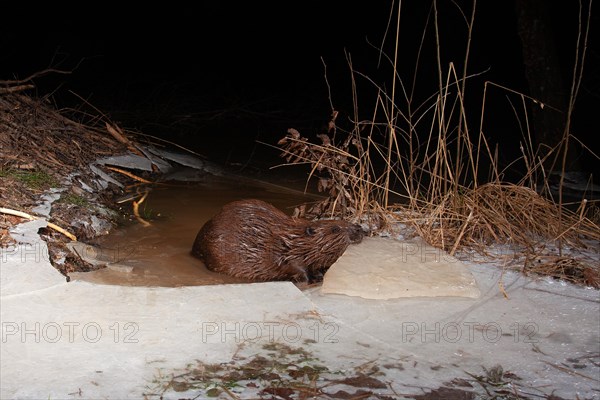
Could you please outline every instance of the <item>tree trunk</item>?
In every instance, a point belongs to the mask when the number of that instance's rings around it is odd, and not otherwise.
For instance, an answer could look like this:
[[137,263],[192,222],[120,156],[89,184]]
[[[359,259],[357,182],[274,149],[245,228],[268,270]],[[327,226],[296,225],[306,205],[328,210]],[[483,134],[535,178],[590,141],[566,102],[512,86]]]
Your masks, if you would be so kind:
[[[525,68],[525,72],[531,96],[544,105],[534,104],[532,108],[532,126],[537,145],[541,147],[541,156],[545,156],[548,152],[548,147],[553,148],[559,144],[564,135],[569,94],[568,87],[565,83],[564,75],[561,71],[561,63],[555,37],[556,32],[553,28],[547,0],[516,0],[515,4],[517,16],[518,31],[522,44],[522,51]],[[580,169],[575,147],[577,143],[570,139],[566,170],[575,171]],[[550,156],[544,166],[559,172],[562,168],[562,152]],[[572,49],[565,54],[570,58],[575,55],[575,43]],[[568,21],[564,21],[565,25],[574,26]],[[567,2],[561,6],[567,6]]]

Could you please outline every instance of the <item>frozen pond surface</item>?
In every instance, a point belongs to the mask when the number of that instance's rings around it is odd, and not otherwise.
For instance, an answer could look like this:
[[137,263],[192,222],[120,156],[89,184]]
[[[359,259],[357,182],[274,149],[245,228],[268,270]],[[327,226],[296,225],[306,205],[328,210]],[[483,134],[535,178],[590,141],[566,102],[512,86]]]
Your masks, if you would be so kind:
[[[43,257],[26,256],[29,248],[44,245],[37,234],[40,220],[18,226],[22,247],[2,250],[0,314],[2,323],[1,376],[1,398],[39,399],[90,398],[126,399],[157,398],[206,398],[211,387],[201,377],[209,378],[219,388],[213,365],[219,365],[230,379],[234,367],[263,364],[262,378],[251,379],[237,370],[237,384],[226,389],[239,398],[270,397],[260,390],[275,380],[297,386],[299,382],[319,388],[323,393],[338,394],[342,391],[366,397],[414,398],[430,393],[431,398],[487,398],[499,395],[516,398],[599,398],[600,392],[600,292],[547,279],[532,280],[513,272],[502,272],[497,266],[465,262],[481,293],[480,297],[421,297],[380,300],[324,293],[317,287],[302,291],[289,282],[222,284],[188,253],[197,230],[224,202],[243,197],[263,198],[284,209],[307,200],[269,185],[249,188],[214,185],[189,197],[178,191],[155,191],[146,206],[162,215],[149,229],[135,225],[96,244],[118,250],[119,260],[136,266],[130,270],[112,269],[111,275],[66,282]],[[293,372],[305,368],[320,371],[314,380]],[[166,211],[162,201],[177,205]],[[232,398],[222,388],[219,397]],[[276,370],[286,364],[288,371]]]

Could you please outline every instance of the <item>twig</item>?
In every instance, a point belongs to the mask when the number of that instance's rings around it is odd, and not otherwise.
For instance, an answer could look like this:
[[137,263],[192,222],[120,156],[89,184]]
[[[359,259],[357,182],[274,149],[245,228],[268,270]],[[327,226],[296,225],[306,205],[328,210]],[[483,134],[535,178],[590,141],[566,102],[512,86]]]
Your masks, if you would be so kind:
[[473,217],[473,210],[472,208],[466,220],[463,225],[463,226],[456,239],[453,247],[450,252],[450,255],[453,256],[463,236],[466,229],[470,222]]
[[[24,212],[6,208],[0,208],[0,213],[17,216],[31,220],[38,220],[43,218],[31,215]],[[50,222],[47,222],[47,226],[63,234],[68,237],[73,241],[77,241],[76,236],[62,228]]]
[[7,94],[14,93],[30,89],[33,89],[35,86],[31,84],[26,84],[28,85],[9,86],[11,87],[4,88],[0,88],[0,94]]
[[72,73],[72,71],[67,71],[50,68],[37,72],[31,75],[24,79],[18,80],[0,80],[0,85],[19,85],[30,81],[36,78],[52,73],[64,74],[67,75]]
[[120,173],[140,182],[150,184],[155,183],[140,177],[130,172],[123,170],[122,169],[110,166],[106,166],[107,169]]
[[129,150],[136,154],[140,156],[145,157],[145,155],[138,150],[124,135],[122,130],[115,124],[111,125],[110,123],[106,122],[106,128],[109,133],[118,141],[123,144],[127,146]]
[[559,365],[557,365],[547,361],[543,361],[552,367],[553,367],[570,375],[576,375],[596,382],[600,382],[600,379],[599,379],[585,375]]
[[142,218],[139,214],[139,205],[144,202],[147,196],[148,196],[148,192],[146,192],[139,201],[133,201],[133,208],[134,214],[136,218],[142,225],[146,226],[150,226],[151,224],[147,221]]

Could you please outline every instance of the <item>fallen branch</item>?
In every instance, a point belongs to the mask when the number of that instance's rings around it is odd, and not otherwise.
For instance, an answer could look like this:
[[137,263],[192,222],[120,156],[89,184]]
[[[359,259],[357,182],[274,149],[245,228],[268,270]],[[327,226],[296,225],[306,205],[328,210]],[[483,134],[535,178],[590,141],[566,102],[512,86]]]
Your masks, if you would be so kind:
[[30,89],[33,89],[35,86],[31,84],[26,84],[28,85],[23,85],[11,86],[4,88],[0,88],[0,94],[7,94],[14,93]]
[[139,151],[125,136],[122,130],[116,125],[112,125],[106,122],[106,128],[109,133],[119,142],[127,146],[130,151],[140,156],[145,157],[144,154]]
[[46,75],[53,73],[62,74],[71,74],[71,71],[66,71],[50,68],[35,73],[31,75],[24,79],[16,80],[0,80],[0,86],[7,86],[5,87],[0,87],[0,94],[6,94],[15,93],[26,90],[35,88],[35,84],[29,83],[34,79]]
[[49,68],[44,70],[36,72],[32,74],[26,78],[19,80],[0,80],[0,84],[2,85],[21,84],[29,82],[34,79],[52,73],[62,74],[67,75],[72,73],[72,71],[59,70],[53,68]]
[[150,223],[142,218],[139,213],[139,205],[144,202],[148,194],[148,192],[146,192],[141,198],[139,201],[134,200],[133,203],[133,208],[134,214],[136,218],[142,225],[146,226],[146,227],[151,225]]
[[140,182],[150,184],[154,182],[149,181],[134,174],[130,172],[123,170],[119,168],[108,166],[106,166],[107,169],[120,173]]
[[[15,210],[0,207],[0,213],[16,216],[24,218],[31,220],[38,220],[43,218],[31,215],[27,213]],[[46,222],[48,227],[57,231],[68,237],[73,241],[77,241],[76,236],[62,228],[50,222]]]

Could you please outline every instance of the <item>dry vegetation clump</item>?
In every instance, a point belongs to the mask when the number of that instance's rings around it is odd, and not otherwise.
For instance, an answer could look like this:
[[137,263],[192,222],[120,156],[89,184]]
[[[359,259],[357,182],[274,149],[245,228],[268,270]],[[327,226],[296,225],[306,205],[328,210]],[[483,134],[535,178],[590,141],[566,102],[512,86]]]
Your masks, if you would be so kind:
[[550,240],[561,240],[567,245],[573,247],[585,246],[581,238],[600,240],[600,233],[597,225],[590,220],[567,209],[562,209],[562,218],[559,218],[559,207],[530,188],[525,186],[508,183],[499,183],[491,182],[473,189],[469,189],[457,195],[450,194],[440,199],[435,208],[425,206],[421,214],[427,213],[428,218],[421,223],[415,225],[419,232],[427,241],[438,244],[447,251],[454,252],[459,245],[475,247],[498,243],[508,243],[525,247],[538,240],[544,243]]
[[35,99],[23,93],[0,94],[0,147],[2,151],[1,170],[35,170],[44,171],[58,178],[73,172],[86,169],[90,163],[97,159],[124,151],[124,145],[111,136],[106,134],[105,128],[77,122],[58,111],[45,99]]
[[[99,120],[92,121],[88,124],[75,121],[74,117],[58,111],[45,99],[37,99],[21,93],[0,93],[0,189],[0,200],[3,207],[12,208],[22,211],[30,211],[31,207],[39,203],[40,195],[52,188],[69,186],[69,193],[62,194],[75,206],[86,206],[86,197],[90,197],[91,193],[83,189],[84,184],[100,192],[107,189],[99,186],[89,168],[90,164],[100,158],[125,152],[128,148],[99,125]],[[70,220],[67,215],[63,215],[63,220]]]
[[[436,13],[437,72],[438,90],[421,104],[416,104],[413,95],[417,79],[410,86],[399,75],[397,68],[398,45],[392,58],[380,52],[393,69],[392,84],[381,85],[354,69],[348,57],[353,82],[355,112],[346,131],[336,125],[337,112],[333,111],[328,131],[317,135],[321,143],[313,143],[292,128],[279,142],[287,163],[310,165],[310,177],[318,178],[318,189],[329,196],[325,201],[300,210],[300,214],[315,217],[336,214],[349,219],[367,221],[374,230],[385,230],[393,220],[411,228],[428,242],[453,254],[462,250],[473,250],[490,255],[486,248],[493,244],[508,245],[517,254],[522,272],[554,276],[600,288],[600,263],[598,257],[600,230],[595,202],[583,199],[574,209],[562,200],[562,179],[558,197],[551,195],[547,166],[553,158],[556,172],[564,176],[564,158],[570,143],[575,140],[567,120],[562,141],[552,149],[543,143],[536,146],[528,129],[522,130],[521,157],[502,168],[498,160],[499,150],[490,145],[484,129],[489,112],[486,108],[488,86],[499,86],[485,81],[478,129],[470,128],[464,103],[468,79],[467,69],[470,41],[467,45],[463,72],[459,75],[451,62],[446,71],[441,65]],[[371,117],[366,121],[358,115],[356,81],[359,77],[376,89],[377,94]],[[528,115],[527,102],[543,103],[507,88],[502,88],[504,94],[516,96],[514,103],[523,105],[516,115]],[[523,171],[520,179],[506,180],[506,168],[518,166]],[[575,74],[568,115],[574,106],[581,73]],[[572,249],[592,251],[596,257],[580,256]],[[475,14],[474,10],[466,25],[470,38]],[[584,59],[578,44],[576,52],[582,64]],[[583,41],[587,40],[587,32],[580,32]]]
[[312,218],[327,218],[336,215],[356,222],[365,220],[371,225],[380,228],[387,226],[387,216],[374,194],[374,186],[382,187],[371,179],[373,171],[370,170],[369,152],[364,149],[359,136],[348,134],[341,144],[336,142],[337,130],[336,120],[338,113],[333,110],[327,131],[316,135],[322,143],[313,144],[297,130],[292,128],[288,130],[288,134],[278,142],[282,151],[281,155],[289,164],[309,164],[311,168],[309,179],[314,176],[317,180],[317,190],[327,195],[325,199],[308,207],[304,205],[296,210],[296,215]]
[[[371,398],[388,399],[396,393],[385,380],[387,369],[403,368],[401,364],[388,364],[383,367],[369,363],[341,370],[333,370],[328,367],[313,353],[308,343],[301,347],[294,348],[284,343],[273,342],[262,345],[260,351],[248,356],[238,354],[246,348],[246,343],[241,344],[231,362],[216,364],[210,364],[200,361],[175,370],[160,370],[147,387],[144,398],[151,399],[162,399],[173,392],[184,393],[189,398],[212,398],[299,399],[320,398],[343,399],[364,399]],[[461,391],[464,395],[470,392]]]
[[[122,192],[120,188],[110,185],[104,188],[88,166],[97,159],[126,152],[129,146],[109,131],[102,117],[88,117],[82,113],[71,110],[58,111],[47,98],[36,98],[20,92],[25,89],[30,89],[32,85],[10,85],[10,82],[0,81],[0,98],[0,209],[0,246],[14,244],[8,233],[11,227],[31,217],[36,218],[33,208],[39,205],[43,195],[53,192],[61,197],[54,202],[48,221],[64,231],[67,236],[47,228],[43,233],[49,245],[51,259],[62,259],[70,253],[63,245],[69,234],[82,241],[99,235],[93,228],[92,217],[96,216],[108,226],[112,226],[121,215],[114,207],[113,196]],[[90,267],[75,260],[54,265],[65,274],[74,270],[86,271]],[[83,120],[87,118],[87,122],[78,122],[76,118]]]
[[[490,255],[487,246],[499,244],[509,245],[523,261],[521,271],[528,273],[552,276],[600,288],[600,266],[596,260],[574,256],[562,249],[587,249],[600,243],[600,227],[594,218],[596,205],[583,201],[577,210],[563,206],[542,195],[525,183],[509,183],[497,179],[471,187],[455,182],[445,181],[446,191],[440,186],[427,186],[429,190],[422,190],[425,185],[421,182],[413,182],[413,187],[420,188],[407,196],[391,189],[391,193],[403,200],[384,206],[385,193],[384,176],[375,174],[376,167],[364,162],[368,159],[356,135],[336,147],[330,137],[324,134],[319,135],[320,144],[311,143],[295,129],[290,129],[287,135],[279,141],[287,163],[311,165],[311,177],[316,176],[318,190],[328,195],[324,201],[297,209],[299,216],[317,218],[335,215],[353,220],[366,222],[375,232],[392,228],[392,222],[399,222],[411,228],[429,243],[454,255],[457,251],[468,249]],[[555,252],[541,256],[548,247],[557,247]],[[350,151],[350,143],[354,145],[355,156]],[[424,172],[422,166],[412,168]],[[431,177],[421,173],[421,177]]]

